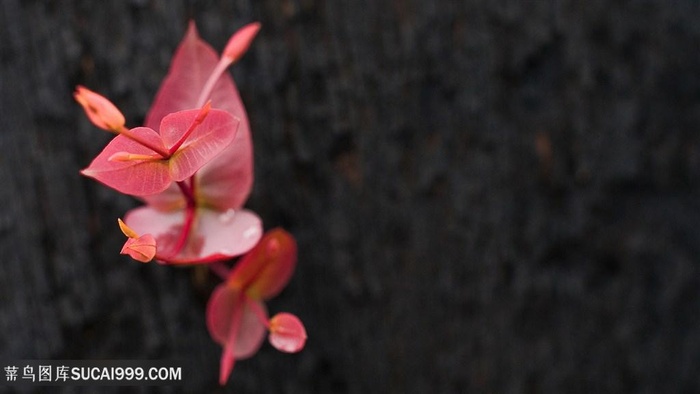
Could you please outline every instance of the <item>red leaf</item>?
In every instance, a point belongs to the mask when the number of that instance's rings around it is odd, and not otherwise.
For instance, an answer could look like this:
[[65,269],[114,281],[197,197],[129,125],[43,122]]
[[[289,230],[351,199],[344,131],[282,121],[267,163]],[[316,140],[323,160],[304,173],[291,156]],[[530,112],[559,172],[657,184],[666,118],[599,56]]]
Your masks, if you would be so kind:
[[293,314],[283,312],[276,315],[269,321],[269,331],[270,329],[269,339],[270,343],[277,349],[283,352],[294,353],[301,351],[305,345],[307,337],[306,331],[301,321]]
[[269,299],[278,294],[286,285],[291,277],[296,264],[297,254],[297,245],[292,235],[280,228],[268,231],[256,246],[247,254],[243,258],[232,271],[228,281],[231,285],[244,291],[250,297],[254,299]]

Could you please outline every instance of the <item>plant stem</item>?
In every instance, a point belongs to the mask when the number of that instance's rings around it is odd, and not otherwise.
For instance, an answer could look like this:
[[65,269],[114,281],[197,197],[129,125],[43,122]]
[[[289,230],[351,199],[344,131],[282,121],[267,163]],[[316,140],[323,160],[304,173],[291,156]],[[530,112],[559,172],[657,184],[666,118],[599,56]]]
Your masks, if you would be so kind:
[[197,107],[201,107],[207,100],[211,94],[213,90],[214,86],[220,77],[224,72],[232,63],[232,59],[225,56],[222,57],[210,76],[206,82],[203,88],[197,101]]
[[185,221],[180,235],[173,251],[173,257],[180,253],[185,246],[194,222],[196,211],[196,202],[194,196],[194,177],[189,178],[190,184],[189,186],[186,181],[177,182],[177,184],[186,199],[185,216]]

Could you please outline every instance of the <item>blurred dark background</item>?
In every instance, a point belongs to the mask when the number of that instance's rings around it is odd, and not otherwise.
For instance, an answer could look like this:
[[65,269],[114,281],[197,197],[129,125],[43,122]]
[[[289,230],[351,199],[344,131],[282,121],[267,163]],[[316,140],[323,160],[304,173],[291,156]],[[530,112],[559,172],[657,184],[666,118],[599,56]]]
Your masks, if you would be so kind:
[[289,287],[268,305],[272,312],[286,310],[301,316],[310,335],[306,349],[296,356],[279,353],[266,343],[256,357],[238,363],[224,392],[299,393],[624,393],[700,391],[700,137],[700,5],[696,0],[570,1],[269,0],[265,1],[1,1],[0,12],[0,359],[187,359],[191,364],[181,386],[160,389],[171,392],[216,392],[220,350],[205,330],[204,307],[215,278],[199,278],[192,270],[140,264],[118,254],[124,239],[114,222],[140,203],[78,175],[110,138],[89,123],[71,95],[78,83],[108,96],[122,109],[132,127],[142,122],[190,18],[196,21],[202,37],[220,51],[233,31],[251,21],[262,21],[262,32],[233,74],[249,112],[255,144],[256,184],[247,206],[261,214],[267,228],[283,226],[297,237],[300,249],[298,268]]

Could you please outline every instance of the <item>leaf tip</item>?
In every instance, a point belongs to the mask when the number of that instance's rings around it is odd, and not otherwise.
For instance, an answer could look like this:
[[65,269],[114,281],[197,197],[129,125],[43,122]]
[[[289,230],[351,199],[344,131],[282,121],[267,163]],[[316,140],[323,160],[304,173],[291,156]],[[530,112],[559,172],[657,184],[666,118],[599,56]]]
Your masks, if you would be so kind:
[[220,368],[219,383],[222,387],[225,385],[232,371],[234,366],[235,360],[234,356],[232,352],[229,348],[225,348],[222,355],[220,363]]

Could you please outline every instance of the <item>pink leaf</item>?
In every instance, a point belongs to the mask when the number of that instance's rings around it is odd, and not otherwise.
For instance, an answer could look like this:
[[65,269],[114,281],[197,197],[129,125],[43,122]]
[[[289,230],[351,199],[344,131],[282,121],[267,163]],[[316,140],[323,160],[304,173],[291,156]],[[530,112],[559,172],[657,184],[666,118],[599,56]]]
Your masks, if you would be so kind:
[[286,285],[291,277],[296,264],[297,254],[296,242],[290,234],[281,228],[277,228],[266,233],[260,241],[236,266],[227,281],[237,288],[243,289],[250,298],[257,299],[269,299],[278,294]]
[[[159,154],[148,148],[122,135],[117,135],[93,161],[88,168],[81,171],[82,174],[91,177],[116,190],[126,194],[141,196],[162,192],[169,186],[172,181],[167,161],[159,159]],[[144,127],[139,127],[131,130],[132,133],[154,145],[164,149],[160,136],[154,130]],[[153,160],[109,160],[114,156],[125,152],[153,157]]]
[[[170,166],[171,176],[174,181],[181,181],[187,179],[208,162],[220,153],[234,140],[239,122],[230,114],[221,110],[211,110],[202,123],[198,125],[185,141],[183,145],[174,153],[170,160]],[[163,118],[160,129],[160,134],[166,147],[170,149],[177,143],[193,122],[200,110],[187,110],[171,114]]]
[[229,209],[239,209],[243,206],[249,195],[252,188],[253,181],[252,143],[246,119],[246,121],[240,124],[239,130],[233,142],[219,155],[201,169],[196,176],[201,202],[206,205],[222,211]]
[[260,218],[252,212],[247,210],[219,212],[203,208],[197,209],[192,233],[188,237],[188,245],[176,256],[168,256],[168,248],[173,246],[180,235],[185,217],[185,212],[181,210],[168,212],[159,211],[149,207],[139,207],[128,212],[124,220],[128,226],[138,233],[143,234],[153,234],[159,246],[159,257],[168,257],[168,262],[176,264],[193,264],[224,260],[243,254],[255,246],[262,234],[262,224]]
[[212,338],[221,346],[225,346],[229,341],[229,335],[232,322],[236,319],[240,320],[240,316],[244,302],[242,294],[229,286],[219,285],[214,290],[207,304],[206,317],[207,327]]
[[252,306],[248,303],[255,302],[248,299],[241,293],[235,289],[224,284],[217,287],[214,291],[207,305],[207,327],[212,338],[224,348],[221,361],[220,384],[225,384],[233,366],[235,359],[244,359],[250,357],[258,351],[264,338],[266,327],[255,313],[253,308],[258,308],[266,314],[263,304],[258,303]]
[[[160,136],[151,129],[146,127],[135,128],[129,131],[133,138],[122,135],[116,136],[83,173],[96,179],[126,194],[149,195],[165,191],[173,181],[181,181],[190,177],[205,164],[210,161],[232,142],[235,137],[238,123],[234,117],[223,110],[211,110],[201,124],[193,128],[193,123],[201,111],[196,109],[181,111],[167,116],[162,120]],[[170,157],[165,157],[140,143],[132,139],[137,138],[165,153],[177,149]]]
[[302,323],[296,316],[289,313],[279,313],[270,319],[269,326],[270,333],[269,338],[270,343],[277,349],[283,352],[292,353],[301,351],[305,345],[307,337],[306,331]]
[[156,256],[156,239],[150,234],[146,234],[142,236],[134,238],[128,238],[120,253],[128,255],[138,261],[145,263],[150,262]]
[[[204,103],[198,103],[200,93],[219,62],[219,58],[216,52],[209,44],[200,39],[195,24],[191,22],[185,36],[177,49],[173,58],[167,75],[160,87],[153,104],[146,117],[145,126],[157,129],[160,125],[161,120],[168,114],[182,110],[197,108]],[[247,117],[244,118],[245,110],[233,80],[228,73],[224,73],[216,83],[211,96],[205,99],[211,99],[213,108],[223,109],[229,112],[247,125]]]
[[[234,347],[234,354],[237,359],[246,359],[252,357],[260,348],[264,340],[267,329],[266,324],[267,312],[265,306],[262,302],[250,299],[246,299],[241,320],[239,331],[236,338],[236,343]],[[261,320],[261,316],[259,316],[255,313],[253,308],[258,308],[264,315],[265,321]]]
[[[219,210],[238,209],[242,207],[249,195],[253,184],[253,151],[247,115],[234,82],[228,73],[224,73],[215,84],[211,96],[204,99],[211,99],[213,108],[217,108],[227,111],[240,120],[238,131],[233,142],[217,157],[199,170],[196,176],[200,197],[205,204]],[[195,25],[191,23],[172,60],[170,69],[146,118],[145,125],[158,130],[162,119],[170,113],[197,107],[200,93],[219,62],[216,52],[205,42],[199,38]],[[174,206],[182,206],[183,201],[174,193],[169,190],[163,195],[155,195],[141,197],[149,204],[162,209]]]

